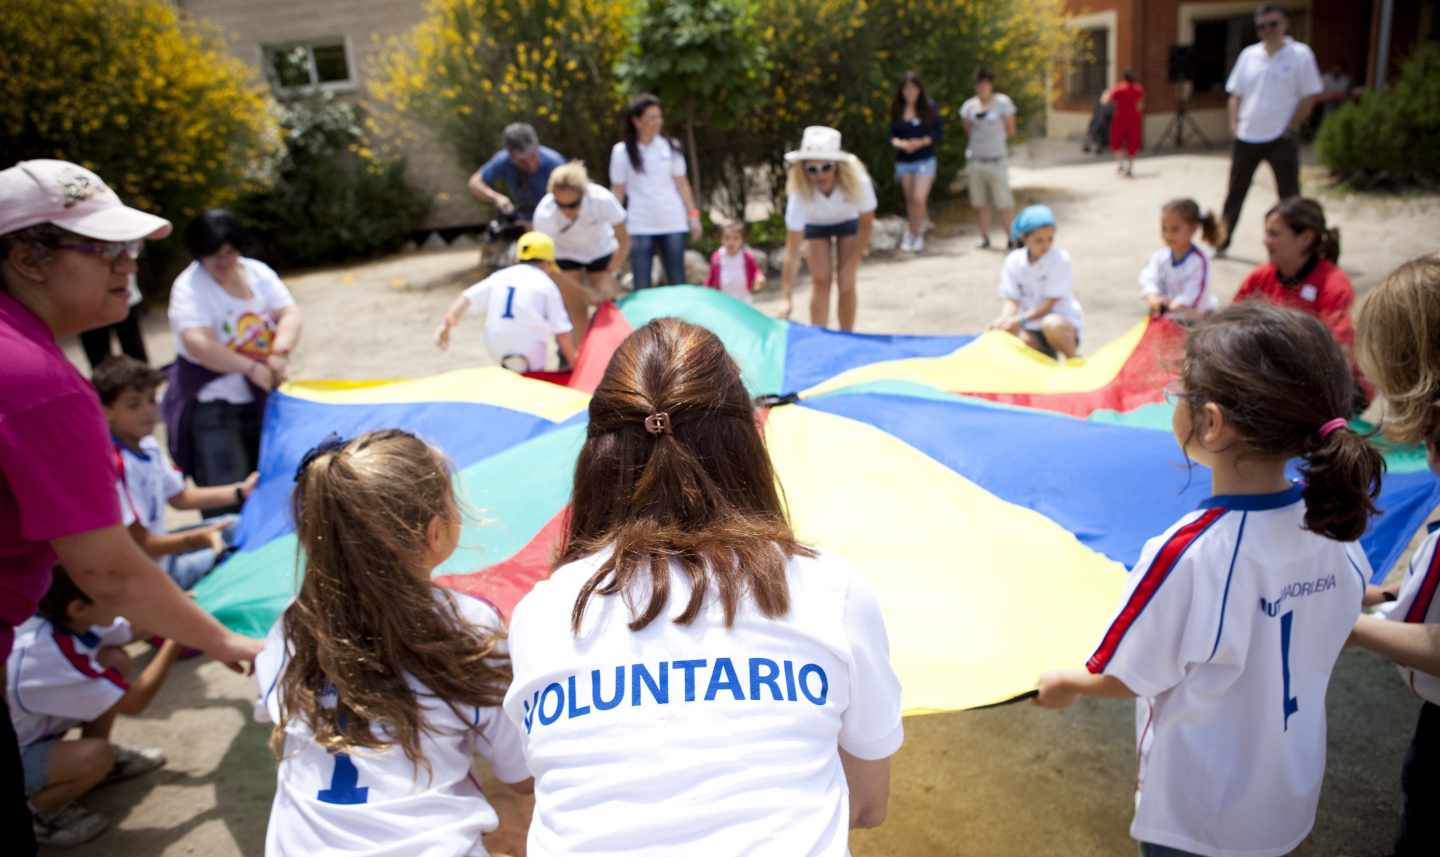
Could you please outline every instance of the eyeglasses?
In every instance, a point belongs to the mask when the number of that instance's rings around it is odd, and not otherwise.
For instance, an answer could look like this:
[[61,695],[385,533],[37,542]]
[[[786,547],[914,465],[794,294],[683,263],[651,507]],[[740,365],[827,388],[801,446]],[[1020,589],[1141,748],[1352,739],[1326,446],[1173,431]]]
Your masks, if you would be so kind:
[[1280,27],[1283,22],[1279,19],[1270,19],[1256,22],[1256,28],[1258,32],[1267,32]]
[[1177,405],[1186,399],[1186,394],[1180,382],[1177,380],[1166,385],[1163,389],[1163,393],[1164,401],[1173,406]]
[[583,203],[583,198],[578,198],[573,202],[569,203],[561,202],[557,197],[556,204],[559,208],[567,210],[572,210],[580,208]]
[[53,245],[58,248],[68,249],[87,254],[100,256],[107,261],[113,263],[123,254],[131,260],[137,260],[143,251],[144,243],[143,239],[127,241],[62,242]]
[[834,168],[834,163],[821,163],[817,164],[807,164],[804,169],[808,174],[815,175],[831,172]]

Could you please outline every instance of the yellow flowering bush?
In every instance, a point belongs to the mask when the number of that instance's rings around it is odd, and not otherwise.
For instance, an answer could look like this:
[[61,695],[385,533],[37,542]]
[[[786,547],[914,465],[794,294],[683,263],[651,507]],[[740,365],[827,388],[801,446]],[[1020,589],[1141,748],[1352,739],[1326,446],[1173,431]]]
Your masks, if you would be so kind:
[[543,143],[572,158],[584,158],[596,177],[603,177],[610,147],[618,137],[621,96],[615,81],[615,68],[626,47],[626,3],[603,0],[428,0],[426,19],[411,32],[389,42],[371,91],[382,103],[425,124],[456,150],[463,163],[480,165],[499,148],[501,129],[512,121],[526,121],[535,126]]
[[173,6],[163,0],[6,0],[0,19],[0,150],[6,167],[15,160],[44,157],[71,160],[93,169],[129,203],[161,214],[180,224],[204,207],[229,202],[255,186],[280,146],[276,123],[265,89],[247,66],[223,52],[213,34],[180,21]]

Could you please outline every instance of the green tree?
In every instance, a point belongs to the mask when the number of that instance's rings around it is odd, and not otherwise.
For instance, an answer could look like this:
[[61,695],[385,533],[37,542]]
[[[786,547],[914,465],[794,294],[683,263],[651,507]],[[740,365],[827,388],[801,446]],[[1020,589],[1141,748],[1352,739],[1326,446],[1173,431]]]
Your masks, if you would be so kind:
[[1440,99],[1440,46],[1422,45],[1404,62],[1399,79],[1385,90],[1368,92],[1359,99],[1344,105],[1324,119],[1315,146],[1320,160],[1337,178],[1359,188],[1440,187]]
[[678,115],[685,132],[690,171],[697,199],[702,198],[702,167],[705,148],[697,145],[699,139],[720,141],[737,127],[745,114],[761,108],[766,94],[768,48],[760,38],[754,0],[642,0],[629,20],[630,45],[617,70],[620,81],[633,92],[652,92],[661,98],[671,115]]

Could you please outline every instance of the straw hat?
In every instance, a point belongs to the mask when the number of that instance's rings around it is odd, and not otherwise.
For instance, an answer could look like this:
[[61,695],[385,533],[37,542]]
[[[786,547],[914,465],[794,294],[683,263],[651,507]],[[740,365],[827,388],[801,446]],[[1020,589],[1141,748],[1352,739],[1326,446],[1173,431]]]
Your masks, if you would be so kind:
[[804,131],[800,148],[785,155],[785,160],[790,163],[809,160],[840,161],[847,161],[853,156],[841,148],[841,133],[836,129],[826,126],[808,126]]

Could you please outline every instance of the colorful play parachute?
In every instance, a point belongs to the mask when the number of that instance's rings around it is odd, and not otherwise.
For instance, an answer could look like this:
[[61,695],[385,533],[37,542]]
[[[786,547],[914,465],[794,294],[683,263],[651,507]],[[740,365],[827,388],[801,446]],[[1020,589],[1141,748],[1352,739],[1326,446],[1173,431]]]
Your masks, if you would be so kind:
[[[877,592],[888,620],[892,651],[910,712],[966,708],[1003,700],[1027,689],[1043,669],[1082,662],[1106,621],[1144,542],[1201,502],[1208,492],[1208,472],[1187,466],[1170,432],[1170,412],[1161,393],[1182,334],[1168,322],[1142,323],[1086,360],[1058,366],[1003,333],[972,337],[910,337],[843,334],[772,319],[711,289],[676,287],[644,291],[600,310],[572,374],[541,380],[486,367],[408,381],[291,383],[271,399],[264,429],[260,487],[243,510],[238,553],[197,588],[199,602],[235,630],[259,637],[292,597],[298,569],[288,501],[295,467],[306,450],[327,436],[395,426],[414,431],[444,450],[455,464],[463,497],[474,513],[457,552],[437,573],[444,585],[488,599],[506,614],[548,568],[568,503],[574,460],[584,438],[587,400],[614,349],[627,333],[656,317],[675,316],[703,325],[722,337],[752,393],[782,399],[765,413],[765,434],[800,538],[851,558]],[[1440,499],[1419,449],[1390,449],[1380,517],[1363,540],[1378,580],[1391,566]]]

